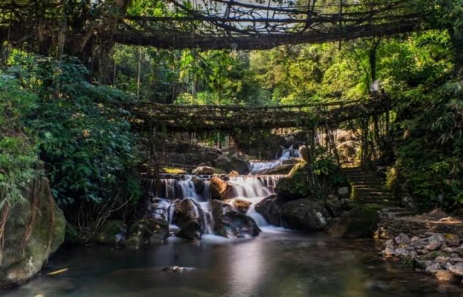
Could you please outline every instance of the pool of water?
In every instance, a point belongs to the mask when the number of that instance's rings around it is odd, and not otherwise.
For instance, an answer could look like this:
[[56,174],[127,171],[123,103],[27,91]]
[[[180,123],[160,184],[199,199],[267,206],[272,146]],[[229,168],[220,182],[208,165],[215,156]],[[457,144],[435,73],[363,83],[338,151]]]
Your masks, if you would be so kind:
[[[340,296],[344,297],[421,296],[463,296],[463,291],[459,286],[447,285],[439,285],[435,279],[414,271],[401,265],[383,261],[377,255],[378,249],[371,240],[345,240],[333,239],[320,235],[311,235],[275,229],[267,229],[257,238],[242,240],[233,240],[212,236],[206,236],[201,243],[191,243],[172,238],[165,244],[137,250],[132,250],[97,246],[93,247],[72,247],[62,248],[49,262],[41,274],[26,284],[3,294],[9,297],[41,296],[48,297],[73,296],[129,297],[160,296],[174,297],[217,296],[239,296],[292,297],[307,296],[316,297]],[[167,266],[194,267],[191,271],[180,273],[171,273],[162,271]],[[67,272],[54,276],[46,276],[49,272],[68,267]]]

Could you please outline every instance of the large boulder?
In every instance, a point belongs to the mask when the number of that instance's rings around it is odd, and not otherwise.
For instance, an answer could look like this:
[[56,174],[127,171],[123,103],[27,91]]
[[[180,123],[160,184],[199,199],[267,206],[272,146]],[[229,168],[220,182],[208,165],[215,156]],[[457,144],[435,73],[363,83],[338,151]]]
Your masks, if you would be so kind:
[[99,244],[110,245],[120,245],[124,244],[126,238],[127,228],[123,221],[119,220],[107,220],[103,225],[100,231],[95,238],[95,242]]
[[326,227],[329,214],[325,207],[318,202],[307,198],[303,199],[300,199],[288,202],[283,205],[281,211],[281,217],[282,225],[286,228],[299,230],[306,231],[321,231]]
[[147,244],[151,244],[162,243],[168,237],[169,233],[169,226],[168,221],[162,219],[146,218],[138,221],[131,225],[129,231],[127,239],[125,246],[133,248],[138,248],[143,245]]
[[0,255],[0,289],[14,285],[23,283],[38,273],[51,254],[56,251],[63,242],[65,237],[65,230],[66,222],[63,214],[54,200],[51,193],[47,178],[39,178],[33,182],[24,195],[27,199],[25,202],[16,204],[9,209],[9,215],[4,205],[2,215],[8,215],[5,226],[4,235],[3,251]]
[[221,236],[229,238],[237,238],[250,237],[259,236],[260,230],[253,218],[233,210],[233,207],[227,204],[216,200],[211,202],[213,218],[214,220],[214,233]]
[[205,228],[205,219],[204,214],[200,206],[193,200],[189,198],[184,199],[179,201],[176,201],[172,207],[174,207],[173,218],[172,223],[178,226],[181,230],[176,235],[180,237],[189,240],[199,240],[204,232]]
[[355,238],[366,238],[373,237],[378,225],[379,219],[378,211],[382,208],[380,207],[382,206],[370,204],[359,206],[354,208],[342,216],[340,220],[328,228],[328,232],[332,237]]
[[294,167],[287,177],[280,178],[275,188],[275,192],[279,195],[277,196],[288,199],[297,199],[307,197],[309,190],[309,185],[307,182],[307,173],[305,165],[308,163],[302,162],[294,166]]
[[214,166],[226,172],[236,171],[240,174],[244,174],[248,172],[249,168],[249,163],[248,161],[238,157],[235,155],[223,155],[218,157],[218,158],[214,160]]
[[255,207],[256,212],[260,213],[266,220],[269,224],[277,226],[281,226],[281,208],[287,201],[284,199],[277,197],[277,195],[272,195],[258,202]]

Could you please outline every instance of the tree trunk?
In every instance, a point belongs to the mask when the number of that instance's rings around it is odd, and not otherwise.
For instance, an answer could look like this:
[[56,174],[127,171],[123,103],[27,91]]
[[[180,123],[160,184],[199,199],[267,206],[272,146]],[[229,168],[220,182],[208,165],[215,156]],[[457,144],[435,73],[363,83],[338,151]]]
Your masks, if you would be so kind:
[[463,35],[456,32],[455,31],[454,29],[450,29],[449,32],[450,34],[453,47],[454,57],[454,73],[456,77],[462,77],[463,75]]

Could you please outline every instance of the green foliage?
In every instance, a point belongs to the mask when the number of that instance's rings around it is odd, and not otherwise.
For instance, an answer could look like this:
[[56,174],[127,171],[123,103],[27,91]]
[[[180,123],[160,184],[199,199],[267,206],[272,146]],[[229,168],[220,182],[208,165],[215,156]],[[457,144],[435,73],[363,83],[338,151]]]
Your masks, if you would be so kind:
[[463,91],[454,88],[459,83],[448,83],[429,91],[419,91],[411,92],[407,97],[408,104],[401,107],[396,135],[397,159],[395,166],[397,171],[396,176],[391,176],[390,181],[391,186],[399,187],[408,192],[417,199],[423,209],[429,209],[437,205],[450,210],[463,205],[463,169],[462,165],[463,155],[463,134],[462,99]]
[[57,62],[51,59],[39,57],[26,57],[19,54],[14,58],[16,67],[11,67],[10,72],[22,78],[23,84],[39,96],[36,108],[27,115],[27,126],[35,136],[41,159],[45,161],[47,174],[51,181],[54,196],[61,205],[68,205],[80,199],[87,201],[100,202],[116,197],[122,189],[129,191],[128,195],[138,198],[140,192],[135,171],[136,159],[135,138],[130,131],[130,123],[124,119],[125,111],[116,106],[129,100],[124,93],[106,86],[91,84],[86,81],[87,70],[74,59],[69,58],[62,62]]
[[23,126],[23,115],[33,110],[36,106],[37,97],[23,89],[14,77],[4,74],[0,74],[0,210],[6,205],[11,206],[26,199],[23,195],[25,187],[40,173],[36,169],[38,162],[38,158],[37,151],[27,132]]

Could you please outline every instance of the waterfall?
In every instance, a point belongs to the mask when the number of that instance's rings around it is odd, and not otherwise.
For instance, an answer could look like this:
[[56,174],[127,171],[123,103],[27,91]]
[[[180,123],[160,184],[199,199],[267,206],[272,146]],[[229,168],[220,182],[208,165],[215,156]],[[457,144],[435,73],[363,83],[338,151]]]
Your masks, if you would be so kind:
[[283,161],[289,160],[292,158],[301,158],[302,156],[298,149],[295,149],[292,144],[289,148],[284,148],[280,156],[277,152],[275,161],[263,162],[251,162],[250,167],[250,173],[248,173],[253,175],[257,174],[263,174],[270,170],[271,169],[281,166],[283,163]]
[[[202,214],[201,224],[204,226],[204,234],[213,234],[214,226],[214,222],[210,205],[210,183],[206,177],[202,179],[204,187],[200,195],[195,187],[195,183],[192,175],[185,175],[176,177],[170,176],[166,176],[160,179],[160,186],[156,190],[156,196],[165,199],[171,200],[178,199],[191,198],[199,207]],[[282,175],[268,175],[254,176],[250,175],[248,176],[237,176],[229,177],[227,184],[232,187],[231,199],[227,202],[233,206],[233,199],[238,198],[248,200],[251,204],[246,214],[254,219],[260,228],[268,225],[264,217],[255,211],[255,205],[268,196],[275,194],[274,188]],[[177,229],[173,222],[175,207],[172,203],[169,210],[169,224],[171,229]]]

